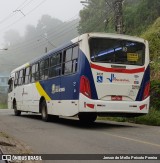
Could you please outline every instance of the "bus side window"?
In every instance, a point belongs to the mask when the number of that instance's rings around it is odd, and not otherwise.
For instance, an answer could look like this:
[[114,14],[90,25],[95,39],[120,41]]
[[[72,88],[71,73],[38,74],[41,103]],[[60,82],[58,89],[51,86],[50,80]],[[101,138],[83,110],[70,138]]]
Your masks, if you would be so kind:
[[34,65],[36,64],[32,65],[31,70],[31,82],[35,82],[35,75],[36,69],[36,65]]
[[36,67],[35,76],[35,80],[38,81],[39,79],[39,63],[37,63],[35,69]]
[[40,69],[40,73],[39,71],[40,75],[40,80],[43,80],[44,78],[44,72],[43,74],[44,68],[44,60],[42,60],[39,65]]
[[50,59],[50,66],[49,73],[49,77],[54,77],[62,75],[61,74],[61,59],[62,53],[60,53],[53,55]]
[[40,80],[48,79],[48,74],[49,62],[49,58],[45,59],[47,60],[43,60],[40,62],[39,71],[39,75],[40,77],[39,76]]
[[11,79],[13,78],[9,79],[8,84],[9,85],[8,92],[9,93],[13,91],[13,79]]
[[15,77],[14,86],[16,88],[18,84],[19,71],[15,73]]
[[45,61],[44,68],[44,79],[48,79],[49,74],[48,73],[49,63],[49,59],[48,57]]
[[62,71],[64,75],[72,74],[73,73],[77,72],[78,55],[78,46],[74,46],[73,48],[67,49],[68,50],[64,51],[63,56],[63,71]]
[[78,58],[79,52],[79,48],[80,47],[76,46],[74,47],[73,48],[72,62],[72,65],[73,73],[77,72]]
[[39,64],[37,63],[33,65],[32,64],[31,73],[31,82],[34,82],[39,80]]
[[24,72],[25,71],[21,70],[19,72],[18,85],[20,85],[18,86],[23,85],[24,76]]
[[25,69],[25,73],[24,84],[28,84],[30,81],[30,67],[28,67]]
[[79,58],[78,57],[79,52],[79,48],[80,47],[76,46],[74,47],[73,48],[73,53],[72,60]]
[[70,48],[66,50],[63,52],[63,74],[66,75],[73,73],[72,72],[72,59],[71,61],[72,57],[72,48]]

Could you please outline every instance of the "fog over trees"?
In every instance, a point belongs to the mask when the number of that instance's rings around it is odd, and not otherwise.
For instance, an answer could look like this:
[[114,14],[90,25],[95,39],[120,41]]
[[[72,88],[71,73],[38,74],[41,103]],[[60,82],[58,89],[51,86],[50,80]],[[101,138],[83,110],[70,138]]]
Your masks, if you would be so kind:
[[67,21],[69,22],[63,22],[60,20],[52,17],[48,15],[43,15],[39,21],[38,21],[36,26],[30,25],[26,26],[25,32],[23,36],[20,35],[19,31],[13,30],[8,30],[4,35],[4,45],[9,49],[6,51],[0,51],[1,58],[0,61],[0,73],[8,73],[15,68],[27,62],[28,62],[34,58],[42,55],[45,54],[46,47],[48,51],[70,40],[78,35],[77,28],[79,21],[78,19]]

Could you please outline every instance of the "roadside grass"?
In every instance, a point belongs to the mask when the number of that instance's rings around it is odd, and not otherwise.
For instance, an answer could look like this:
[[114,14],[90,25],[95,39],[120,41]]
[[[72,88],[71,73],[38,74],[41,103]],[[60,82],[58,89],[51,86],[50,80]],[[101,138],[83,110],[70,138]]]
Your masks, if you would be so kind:
[[140,124],[151,125],[156,126],[160,126],[160,110],[159,110],[152,108],[151,108],[148,114],[143,116],[132,118],[115,117],[98,117],[99,120],[107,120],[121,122],[128,122]]
[[6,103],[0,103],[0,109],[7,109],[8,107]]
[[151,108],[148,114],[144,116],[133,118],[132,119],[134,123],[145,124],[147,125],[160,126],[160,110],[159,110],[152,108]]

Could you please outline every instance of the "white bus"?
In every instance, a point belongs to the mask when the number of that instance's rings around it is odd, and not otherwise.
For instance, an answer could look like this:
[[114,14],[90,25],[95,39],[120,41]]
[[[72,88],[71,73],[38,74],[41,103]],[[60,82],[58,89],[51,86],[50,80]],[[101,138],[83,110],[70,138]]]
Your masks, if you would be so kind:
[[8,106],[14,109],[15,116],[19,116],[23,112],[28,112],[41,113],[43,121],[48,121],[50,115],[61,116],[74,116],[78,115],[79,119],[84,122],[92,122],[96,120],[97,116],[115,116],[132,117],[147,114],[149,110],[150,93],[149,95],[150,83],[149,52],[148,42],[145,40],[140,38],[124,35],[100,33],[88,33],[80,36],[40,57],[15,69],[11,73],[9,81]]

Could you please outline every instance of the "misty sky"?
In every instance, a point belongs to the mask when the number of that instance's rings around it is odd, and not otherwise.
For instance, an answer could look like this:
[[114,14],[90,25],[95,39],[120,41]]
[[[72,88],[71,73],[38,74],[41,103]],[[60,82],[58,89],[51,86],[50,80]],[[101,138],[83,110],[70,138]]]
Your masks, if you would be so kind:
[[83,8],[83,5],[79,2],[82,0],[0,0],[0,46],[2,46],[4,32],[11,29],[14,29],[18,30],[21,34],[22,35],[23,34],[25,30],[25,26],[29,24],[36,25],[38,20],[40,19],[42,15],[47,14],[64,21],[72,19],[79,17],[78,16],[79,11]]

